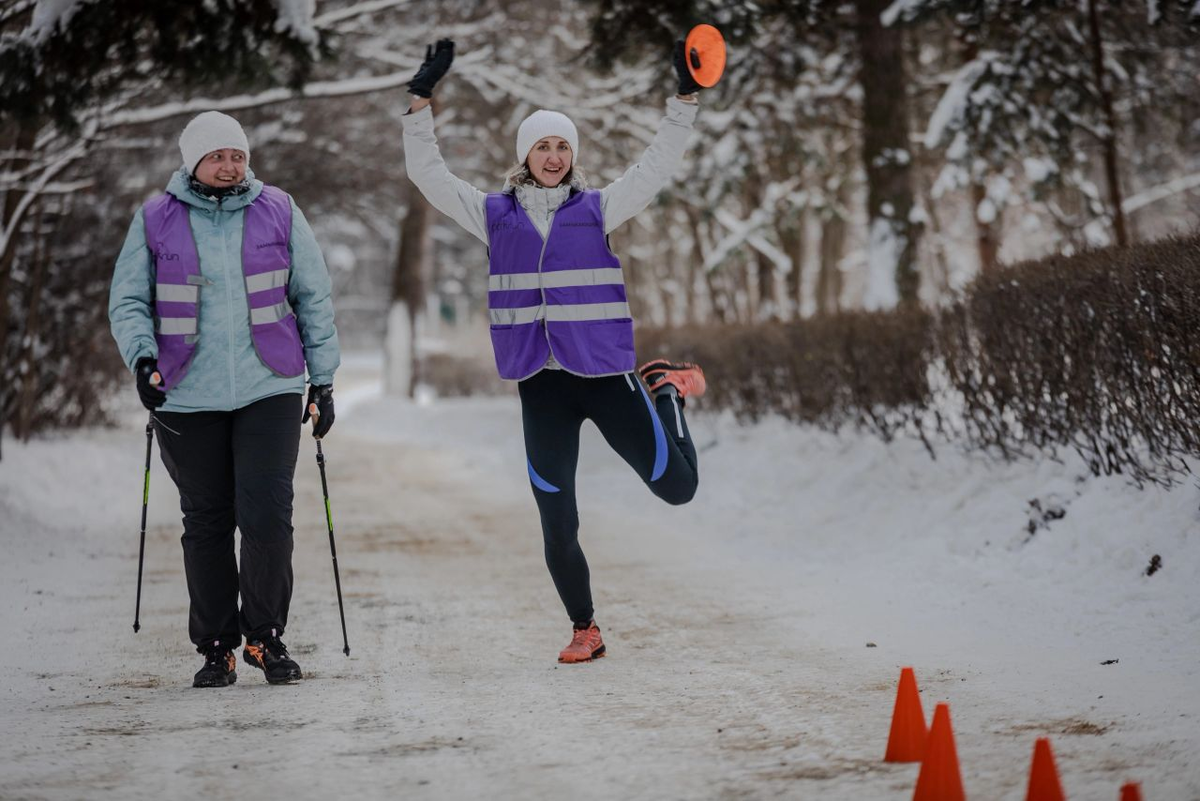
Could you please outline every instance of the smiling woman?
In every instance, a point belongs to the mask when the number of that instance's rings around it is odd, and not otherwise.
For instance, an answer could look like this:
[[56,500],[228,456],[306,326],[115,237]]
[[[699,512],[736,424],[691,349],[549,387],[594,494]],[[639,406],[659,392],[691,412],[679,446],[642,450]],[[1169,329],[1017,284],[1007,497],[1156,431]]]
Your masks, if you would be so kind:
[[529,481],[540,513],[547,566],[574,628],[570,644],[559,653],[559,662],[586,662],[605,655],[606,647],[594,619],[589,569],[578,539],[575,477],[581,423],[592,419],[612,447],[633,467],[653,494],[671,505],[690,502],[698,486],[698,459],[683,413],[685,398],[701,396],[706,388],[703,373],[696,365],[656,359],[636,368],[633,327],[621,263],[608,246],[608,234],[647,206],[680,166],[697,110],[694,94],[699,88],[684,63],[683,42],[677,43],[674,62],[679,88],[647,152],[623,176],[601,190],[589,189],[577,165],[581,141],[574,122],[562,112],[542,109],[530,114],[517,129],[515,154],[518,164],[507,175],[501,192],[485,193],[452,174],[443,162],[433,130],[432,89],[453,62],[454,43],[446,39],[427,49],[426,59],[408,87],[415,96],[403,121],[407,173],[431,204],[488,245],[490,324],[496,364],[501,377],[519,382]]
[[531,173],[539,185],[550,188],[557,186],[572,169],[572,151],[568,141],[558,137],[548,137],[539,141],[530,152],[527,161]]
[[247,163],[247,155],[243,151],[225,148],[208,153],[196,166],[193,173],[197,180],[209,186],[216,187],[232,186],[241,183],[245,178]]
[[[183,161],[162,195],[150,199],[136,214],[114,271],[109,308],[112,331],[125,362],[132,369],[141,401],[150,410],[164,464],[179,489],[184,531],[182,539],[190,600],[189,635],[207,661],[192,681],[195,687],[224,687],[236,682],[234,650],[246,639],[243,660],[264,671],[267,682],[286,683],[302,677],[281,639],[287,624],[292,591],[292,485],[302,424],[315,408],[313,436],[325,436],[333,422],[332,380],[340,360],[327,269],[310,227],[289,194],[256,179],[249,168],[250,144],[238,121],[213,110],[197,116],[184,129],[178,142]],[[240,566],[235,558],[234,527],[243,535]],[[307,370],[310,401],[300,410]]]

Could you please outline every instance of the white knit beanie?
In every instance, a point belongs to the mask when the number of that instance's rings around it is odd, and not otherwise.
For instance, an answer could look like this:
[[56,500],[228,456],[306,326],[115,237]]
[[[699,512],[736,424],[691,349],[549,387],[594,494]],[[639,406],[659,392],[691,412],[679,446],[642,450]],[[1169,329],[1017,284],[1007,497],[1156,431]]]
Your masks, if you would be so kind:
[[579,146],[577,129],[571,119],[562,113],[543,109],[536,111],[525,119],[519,127],[516,142],[517,163],[524,163],[530,151],[537,142],[546,137],[557,136],[567,141],[571,148],[574,162],[577,157]]
[[247,163],[250,157],[250,150],[247,138],[240,124],[232,117],[217,111],[209,111],[200,114],[190,121],[180,136],[179,145],[185,166],[191,174],[197,165],[207,154],[220,149],[236,149],[245,152]]

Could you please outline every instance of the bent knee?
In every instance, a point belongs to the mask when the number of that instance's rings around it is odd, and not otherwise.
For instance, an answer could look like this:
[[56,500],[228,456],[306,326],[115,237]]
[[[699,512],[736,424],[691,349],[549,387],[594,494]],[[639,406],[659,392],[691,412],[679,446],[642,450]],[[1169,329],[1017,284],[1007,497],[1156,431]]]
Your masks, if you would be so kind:
[[698,477],[693,476],[690,480],[675,482],[660,489],[656,494],[667,503],[674,506],[680,506],[688,503],[694,498],[698,488]]

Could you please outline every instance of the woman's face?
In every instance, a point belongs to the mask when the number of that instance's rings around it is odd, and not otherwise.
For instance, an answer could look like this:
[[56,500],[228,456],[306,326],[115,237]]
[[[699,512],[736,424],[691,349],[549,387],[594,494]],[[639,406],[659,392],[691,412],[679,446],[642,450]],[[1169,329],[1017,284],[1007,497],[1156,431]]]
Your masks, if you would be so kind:
[[569,143],[560,137],[551,136],[541,139],[534,145],[527,158],[527,162],[531,175],[539,185],[549,188],[557,187],[572,166],[572,152]]
[[206,154],[194,170],[194,177],[206,185],[217,188],[222,188],[237,185],[245,179],[246,169],[246,154],[240,150],[232,149],[221,149]]

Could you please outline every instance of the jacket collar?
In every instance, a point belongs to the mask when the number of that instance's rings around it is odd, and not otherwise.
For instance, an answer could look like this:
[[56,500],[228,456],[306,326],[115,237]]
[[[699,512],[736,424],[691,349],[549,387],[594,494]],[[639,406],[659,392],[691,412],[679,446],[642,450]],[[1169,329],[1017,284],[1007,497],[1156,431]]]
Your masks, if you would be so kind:
[[247,178],[250,183],[250,190],[243,194],[226,197],[218,204],[217,200],[199,195],[191,189],[187,167],[181,167],[172,176],[166,188],[166,192],[190,206],[211,211],[219,209],[227,211],[242,209],[254,201],[262,191],[263,183],[255,178],[251,169],[247,168]]
[[571,185],[561,185],[551,188],[547,188],[534,185],[518,185],[512,188],[518,201],[527,213],[547,216],[555,211],[570,197],[572,190]]

